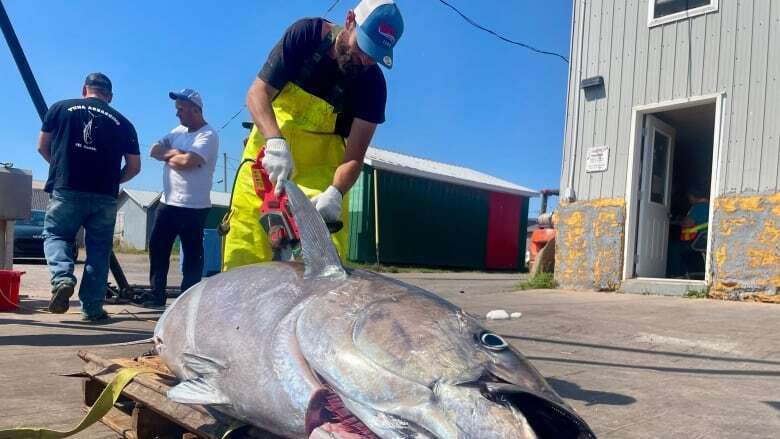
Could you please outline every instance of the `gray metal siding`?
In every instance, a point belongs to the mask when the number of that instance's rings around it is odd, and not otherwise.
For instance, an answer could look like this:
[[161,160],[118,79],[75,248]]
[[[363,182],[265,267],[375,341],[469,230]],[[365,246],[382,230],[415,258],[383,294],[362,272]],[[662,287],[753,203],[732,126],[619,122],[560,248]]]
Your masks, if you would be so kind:
[[122,244],[141,250],[147,250],[147,212],[131,199],[126,197],[120,201],[117,211],[123,213],[124,219],[122,234]]
[[[769,0],[720,0],[718,12],[647,28],[648,0],[573,0],[574,15],[567,115],[561,183],[562,189],[568,186],[570,160],[574,160],[574,189],[578,200],[622,198],[625,194],[630,146],[632,107],[701,95],[725,92],[722,110],[720,172],[718,193],[748,193],[780,190],[780,86],[777,81],[780,71],[780,3]],[[609,167],[606,172],[587,174],[584,168],[588,147],[606,145],[610,147]],[[586,96],[579,86],[581,79],[599,75],[604,77],[605,85],[601,97]],[[578,35],[582,18],[583,35]]]

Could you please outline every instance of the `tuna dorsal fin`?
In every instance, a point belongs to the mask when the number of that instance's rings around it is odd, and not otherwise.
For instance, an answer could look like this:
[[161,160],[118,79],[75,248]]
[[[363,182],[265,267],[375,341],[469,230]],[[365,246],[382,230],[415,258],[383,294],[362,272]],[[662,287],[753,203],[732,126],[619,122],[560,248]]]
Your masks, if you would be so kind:
[[305,269],[304,277],[308,278],[313,277],[332,277],[345,276],[346,272],[342,266],[337,252],[331,241],[329,232],[322,218],[310,201],[295,183],[285,180],[283,184],[288,197],[291,211],[298,226],[301,237],[301,245]]
[[200,378],[195,379],[182,382],[167,391],[167,397],[173,401],[185,404],[222,405],[230,404],[229,399],[211,384],[208,379]]

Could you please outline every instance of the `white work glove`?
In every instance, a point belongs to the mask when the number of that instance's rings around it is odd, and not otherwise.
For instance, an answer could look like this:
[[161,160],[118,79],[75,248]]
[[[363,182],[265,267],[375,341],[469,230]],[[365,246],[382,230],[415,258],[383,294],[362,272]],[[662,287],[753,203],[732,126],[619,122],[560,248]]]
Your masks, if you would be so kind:
[[279,137],[266,139],[265,152],[262,162],[263,168],[268,172],[270,181],[274,185],[276,196],[280,195],[283,192],[282,179],[288,179],[293,170],[293,164],[292,157],[289,146],[285,138]]
[[331,223],[340,220],[342,200],[342,194],[337,188],[331,185],[323,192],[315,196],[311,200],[317,210],[323,218],[326,223]]

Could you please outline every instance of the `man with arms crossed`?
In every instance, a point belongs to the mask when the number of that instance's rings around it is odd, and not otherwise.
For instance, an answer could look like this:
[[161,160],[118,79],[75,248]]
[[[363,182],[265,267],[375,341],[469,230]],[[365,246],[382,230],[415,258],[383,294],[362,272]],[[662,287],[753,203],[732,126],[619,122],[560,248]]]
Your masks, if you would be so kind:
[[203,228],[211,207],[210,194],[218,153],[219,140],[216,131],[205,120],[203,114],[203,102],[199,93],[191,89],[184,89],[179,92],[170,92],[169,97],[175,100],[176,114],[181,124],[152,146],[150,152],[151,157],[164,162],[163,177],[163,192],[160,204],[157,209],[149,243],[151,293],[137,297],[136,301],[150,307],[164,306],[166,302],[166,291],[171,252],[176,236],[180,238],[182,247],[183,267],[182,292],[201,280],[203,267]]

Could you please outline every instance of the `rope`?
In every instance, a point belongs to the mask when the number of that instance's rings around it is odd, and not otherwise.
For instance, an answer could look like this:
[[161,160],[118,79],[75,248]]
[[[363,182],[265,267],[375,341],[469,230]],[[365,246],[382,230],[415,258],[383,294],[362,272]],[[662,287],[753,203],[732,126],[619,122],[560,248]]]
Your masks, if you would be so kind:
[[120,396],[123,390],[138,374],[147,373],[158,373],[152,369],[130,368],[119,370],[109,385],[107,385],[96,401],[78,425],[70,430],[66,431],[61,431],[38,428],[18,428],[14,429],[0,430],[0,439],[60,439],[74,435],[84,430],[100,420],[107,414],[114,405]]

